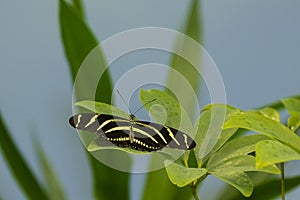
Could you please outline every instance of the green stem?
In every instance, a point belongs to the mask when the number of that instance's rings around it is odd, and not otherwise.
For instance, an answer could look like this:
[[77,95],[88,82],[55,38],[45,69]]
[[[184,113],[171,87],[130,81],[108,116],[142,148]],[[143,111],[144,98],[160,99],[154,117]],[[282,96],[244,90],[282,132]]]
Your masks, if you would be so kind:
[[282,198],[280,199],[285,200],[285,182],[284,167],[284,163],[280,163],[281,173],[281,188]]
[[200,200],[196,189],[197,185],[192,184],[191,187],[192,193],[195,200]]

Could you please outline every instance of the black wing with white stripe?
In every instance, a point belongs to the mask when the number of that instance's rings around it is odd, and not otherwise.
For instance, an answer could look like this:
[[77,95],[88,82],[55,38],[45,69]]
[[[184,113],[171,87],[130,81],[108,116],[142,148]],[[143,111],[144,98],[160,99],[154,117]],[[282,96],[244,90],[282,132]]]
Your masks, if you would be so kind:
[[69,119],[69,123],[76,129],[96,133],[102,138],[107,140],[120,147],[129,147],[137,150],[144,151],[154,151],[159,150],[165,147],[188,150],[193,149],[196,145],[193,139],[186,134],[176,129],[159,124],[146,121],[135,121],[132,119],[127,119],[110,115],[102,114],[86,113],[75,115]]

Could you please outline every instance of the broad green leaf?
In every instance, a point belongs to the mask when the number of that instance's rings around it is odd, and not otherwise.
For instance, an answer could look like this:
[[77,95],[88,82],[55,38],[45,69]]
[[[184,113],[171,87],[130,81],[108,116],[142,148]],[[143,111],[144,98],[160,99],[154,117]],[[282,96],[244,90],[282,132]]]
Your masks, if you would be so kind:
[[[141,101],[144,105],[146,104],[145,108],[148,110],[152,118],[158,123],[166,125],[180,130],[192,136],[192,123],[188,115],[185,111],[175,99],[170,95],[166,92],[154,89],[149,90],[140,90],[140,97]],[[169,156],[173,156],[174,159],[178,159],[182,155],[182,151],[174,149],[171,150],[166,148],[167,149],[163,149],[164,153],[168,154]],[[184,155],[183,159],[186,163],[188,159],[188,150]]]
[[[256,168],[256,161],[254,156],[248,155],[237,155],[239,156],[232,157],[228,159],[225,159],[217,165],[209,167],[208,172],[209,173],[213,175],[230,184],[238,189],[244,196],[248,196],[250,195],[253,188],[253,186],[251,187],[249,186],[253,185],[251,180],[250,179],[244,172],[255,171],[265,172],[269,173],[278,174],[280,173],[280,170],[274,165],[259,169]],[[229,176],[233,174],[236,175],[236,182],[233,181]],[[238,182],[237,183],[238,180],[243,180]]]
[[[66,3],[64,0],[59,0],[59,16],[62,40],[64,45],[66,56],[68,60],[73,80],[76,80],[76,76],[84,60],[87,56],[98,44],[97,40],[85,22],[83,18],[82,6],[78,6],[79,0],[74,0],[74,6]],[[108,200],[113,199],[129,199],[129,174],[118,171],[106,166],[89,154],[88,155],[91,165],[93,171],[94,189],[95,198]],[[91,80],[98,80],[97,74],[104,71],[106,64],[103,54],[100,48],[98,48],[97,53],[96,60],[94,60],[93,70],[90,70],[81,81],[76,91],[76,97],[77,101],[90,99],[107,103],[111,103],[111,96],[112,92],[110,76],[107,70],[104,72],[99,82],[100,83]],[[100,86],[102,87],[97,89],[96,96],[94,93],[94,88]],[[114,188],[117,192],[111,193],[111,188]]]
[[300,116],[290,116],[288,119],[288,126],[292,131],[296,131],[300,126]]
[[[245,199],[250,200],[259,200],[274,199],[275,197],[279,197],[281,194],[281,189],[280,191],[281,185],[281,179],[279,178],[266,178],[266,180],[262,182],[257,185],[255,185],[253,192],[251,196],[247,198],[243,196],[239,193],[234,191],[230,188],[226,188],[224,192],[221,192],[218,199],[227,200],[241,200]],[[295,177],[287,178],[285,180],[285,189],[286,193],[300,186],[300,176]]]
[[244,196],[249,197],[251,194],[253,190],[253,184],[251,180],[247,174],[245,172],[228,169],[224,168],[226,169],[216,171],[211,173],[214,176],[222,180],[230,185],[234,187],[241,192]]
[[37,200],[42,199],[49,199],[48,195],[35,176],[33,172],[27,164],[22,155],[16,146],[0,114],[0,143],[1,151],[3,155],[6,160],[9,167],[19,185],[25,194],[29,199]]
[[198,163],[202,162],[202,159],[210,153],[211,150],[216,151],[235,133],[237,129],[235,128],[222,131],[222,126],[225,119],[225,115],[229,115],[236,112],[239,112],[238,109],[228,106],[221,104],[217,104],[215,105],[210,105],[205,107],[199,118],[196,123],[194,128],[196,137],[195,140],[197,144],[196,149],[195,147],[196,156]]
[[257,168],[260,168],[279,163],[294,160],[300,160],[300,153],[297,152],[288,146],[281,143],[281,142],[270,140],[266,141],[262,141],[256,144],[256,164]]
[[210,158],[212,154],[216,153],[223,145],[225,145],[228,140],[236,133],[238,129],[237,128],[233,128],[231,129],[222,130],[222,131],[219,137],[218,136],[218,140],[217,142],[213,148],[202,160],[202,162],[199,158],[198,161],[198,165],[202,163],[204,163]]
[[129,118],[129,114],[123,111],[118,108],[111,105],[105,103],[92,101],[86,100],[85,101],[81,101],[74,104],[74,105],[79,106],[86,109],[91,111],[95,113],[106,114],[108,114],[117,116],[125,118]]
[[208,168],[219,165],[221,163],[231,158],[239,156],[248,154],[252,152],[254,152],[256,143],[263,140],[267,140],[270,139],[266,136],[258,134],[246,136],[234,139],[225,144],[221,149],[214,154],[212,155],[207,164]]
[[288,127],[293,131],[297,130],[299,128],[300,124],[300,100],[295,98],[286,98],[281,100],[285,107],[288,111],[290,115],[289,119],[288,120]]
[[53,168],[47,158],[39,142],[35,136],[34,141],[35,152],[37,153],[37,154],[39,162],[41,168],[46,182],[46,186],[48,191],[48,194],[51,199],[58,199],[62,200],[66,199],[63,189],[55,172]]
[[270,119],[260,114],[255,113],[251,112],[242,112],[236,114],[228,120],[225,124],[223,128],[225,129],[228,128],[243,128],[255,131],[256,132],[261,133],[281,141],[293,148],[297,151],[300,152],[300,138],[295,134],[291,130],[280,123]]
[[175,163],[174,162],[170,160],[167,160],[163,163],[165,163],[166,170],[169,178],[173,184],[177,185],[179,187],[183,187],[204,176],[206,176],[207,172],[208,171],[204,168],[188,168],[182,165]]
[[287,99],[282,99],[281,101],[290,114],[291,115],[300,115],[300,99],[292,98],[285,98]]
[[[140,99],[143,104],[147,104],[145,107],[149,112],[152,118],[158,123],[160,123],[180,130],[187,133],[187,134],[191,135],[193,129],[191,120],[190,120],[189,116],[186,112],[174,98],[167,93],[166,92],[154,89],[150,89],[152,90],[141,90],[140,93]],[[155,99],[153,102],[149,103],[147,102],[153,101],[151,100]]]
[[280,122],[280,115],[278,111],[277,110],[270,107],[267,107],[260,109],[256,111],[256,112],[260,113],[266,117],[278,122]]
[[237,108],[230,105],[224,104],[209,104],[207,105],[203,108],[201,112],[204,112],[210,110],[215,107],[222,107],[224,108],[225,106],[226,112],[226,118],[230,117],[233,114],[240,112],[240,109]]
[[258,169],[256,167],[256,160],[254,156],[248,155],[238,155],[240,156],[232,157],[223,161],[217,165],[209,168],[209,173],[212,171],[216,171],[226,169],[230,169],[234,171],[242,171],[246,172],[253,171],[258,171],[276,174],[280,174],[280,170],[274,165]]
[[[192,195],[189,189],[185,187],[179,189],[175,186],[169,181],[167,176],[165,170],[160,170],[155,172],[149,173],[147,177],[145,188],[143,195],[143,200],[154,200],[152,199],[161,200],[176,200],[189,199]],[[188,16],[187,21],[184,25],[185,29],[184,33],[198,41],[200,40],[201,36],[201,25],[199,19],[199,0],[192,0]],[[186,77],[196,94],[198,90],[200,81],[199,80],[199,76],[197,72],[194,74],[195,70],[191,66],[187,67],[186,62],[181,58],[174,56],[171,60],[170,65],[181,74]],[[170,72],[167,78],[166,88],[175,88],[179,91],[181,96],[188,97],[186,93],[184,87],[182,90],[182,86],[176,79],[175,73]],[[191,117],[193,114],[196,102],[193,102],[187,98],[186,99],[183,106]],[[155,165],[157,161],[156,159],[151,159],[151,165]],[[191,54],[197,54],[197,52],[191,52]],[[183,50],[188,48],[186,46]]]

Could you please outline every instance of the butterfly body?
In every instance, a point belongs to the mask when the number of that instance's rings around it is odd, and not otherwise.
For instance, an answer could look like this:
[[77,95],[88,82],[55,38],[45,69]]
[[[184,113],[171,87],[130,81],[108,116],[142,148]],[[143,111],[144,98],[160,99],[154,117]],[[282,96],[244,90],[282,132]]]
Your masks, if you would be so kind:
[[129,119],[124,118],[105,114],[85,113],[73,115],[69,120],[69,122],[75,129],[82,130],[97,134],[100,137],[120,147],[125,148],[130,148],[142,151],[156,151],[161,149],[165,147],[172,148],[188,150],[192,149],[197,145],[192,138],[191,138],[185,133],[173,128],[159,124],[146,121],[137,121],[134,119],[134,115],[130,115]]

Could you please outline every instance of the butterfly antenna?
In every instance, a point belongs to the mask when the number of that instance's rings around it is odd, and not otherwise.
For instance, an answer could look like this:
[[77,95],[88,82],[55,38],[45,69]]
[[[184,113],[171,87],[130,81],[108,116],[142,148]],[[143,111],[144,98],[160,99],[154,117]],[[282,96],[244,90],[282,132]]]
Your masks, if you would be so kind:
[[144,104],[137,110],[133,113],[133,115],[142,109],[142,108],[156,100],[157,99],[153,99],[149,101]]
[[129,106],[123,97],[118,89],[117,88],[117,92],[120,96],[123,102],[126,106],[130,113],[131,114],[132,113]]

